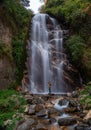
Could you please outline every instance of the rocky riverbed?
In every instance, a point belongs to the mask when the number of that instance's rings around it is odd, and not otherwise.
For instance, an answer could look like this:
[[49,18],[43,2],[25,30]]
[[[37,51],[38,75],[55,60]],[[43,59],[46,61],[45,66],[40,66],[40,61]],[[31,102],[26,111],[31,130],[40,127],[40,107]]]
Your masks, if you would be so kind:
[[[27,102],[27,106],[26,104],[25,109],[24,113],[22,113],[22,120],[16,122],[16,124],[14,130],[91,130],[91,112],[86,104],[82,105],[80,103],[81,98],[82,98],[80,94],[79,90],[77,90],[70,94],[69,92],[67,95],[56,95],[52,94],[44,95],[35,95],[28,92],[24,92],[23,94]],[[18,116],[20,115],[15,115]]]

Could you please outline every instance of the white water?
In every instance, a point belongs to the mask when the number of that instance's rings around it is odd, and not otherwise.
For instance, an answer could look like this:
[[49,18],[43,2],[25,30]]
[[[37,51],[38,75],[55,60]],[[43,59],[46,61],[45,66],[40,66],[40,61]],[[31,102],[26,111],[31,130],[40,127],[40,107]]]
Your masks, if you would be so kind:
[[[63,109],[68,107],[69,102],[65,103],[67,104],[61,106],[60,104],[59,106],[59,100],[61,99],[57,99],[55,104],[54,107],[56,109],[60,111],[64,110]],[[63,117],[67,114],[62,113],[64,114]]]
[[[66,82],[64,85],[63,70],[64,72],[64,63],[66,59],[66,56],[63,50],[63,32],[58,24],[55,19],[54,19],[50,17],[46,14],[38,14],[34,16],[32,22],[31,36],[30,36],[31,41],[28,43],[29,53],[30,69],[27,71],[29,71],[30,89],[33,93],[48,93],[48,82],[50,81],[52,85],[51,89],[52,93],[64,93],[65,86],[67,86]],[[51,37],[52,35],[52,39]]]

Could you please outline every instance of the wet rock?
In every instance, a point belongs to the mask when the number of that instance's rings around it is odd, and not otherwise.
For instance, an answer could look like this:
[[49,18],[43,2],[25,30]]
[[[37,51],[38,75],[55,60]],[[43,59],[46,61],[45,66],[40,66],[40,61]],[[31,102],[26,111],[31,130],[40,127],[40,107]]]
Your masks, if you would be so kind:
[[36,113],[35,112],[36,105],[30,105],[28,113],[29,114],[31,115]]
[[74,101],[75,100],[70,100],[69,103],[69,105],[67,106],[72,107],[77,107],[78,106],[78,102]]
[[31,104],[32,104],[34,99],[32,98],[34,97],[27,97],[25,98],[28,103]]
[[64,108],[64,112],[69,113],[77,112],[75,111],[77,110],[76,107],[67,107],[69,108]]
[[34,104],[44,104],[44,100],[40,97],[39,98],[38,96],[34,98],[33,103]]
[[51,108],[48,112],[48,117],[51,118],[55,117],[60,115],[60,112],[55,109],[56,108]]
[[36,114],[38,117],[42,117],[47,116],[48,113],[46,109],[44,109],[42,110]]
[[35,123],[34,119],[30,118],[31,119],[19,121],[16,125],[14,130],[30,130],[30,127]]
[[76,129],[74,130],[91,130],[91,126],[90,128],[87,124],[80,124],[74,128]]
[[61,126],[67,126],[72,125],[77,123],[77,122],[76,118],[71,117],[67,117],[65,118],[61,118],[58,120],[58,124]]
[[49,122],[51,123],[51,124],[56,122],[56,119],[54,118],[50,118]]
[[67,99],[62,99],[64,100],[59,100],[58,104],[61,106],[65,105],[69,102],[68,101]]
[[42,104],[37,104],[35,110],[37,112],[42,111],[40,110],[44,109],[45,106]]
[[75,98],[77,98],[79,95],[80,94],[79,91],[73,91],[72,93],[72,97]]
[[91,119],[90,117],[87,121],[87,122],[91,127]]
[[78,114],[80,118],[84,118],[86,114],[84,113],[80,113]]
[[51,24],[47,24],[47,28],[50,30],[53,30],[54,29],[52,25]]
[[72,96],[72,93],[67,93],[67,96],[70,97]]
[[50,110],[49,108],[48,114],[53,114],[58,112],[55,108],[51,108]]
[[36,127],[36,130],[48,130],[43,124],[39,123]]

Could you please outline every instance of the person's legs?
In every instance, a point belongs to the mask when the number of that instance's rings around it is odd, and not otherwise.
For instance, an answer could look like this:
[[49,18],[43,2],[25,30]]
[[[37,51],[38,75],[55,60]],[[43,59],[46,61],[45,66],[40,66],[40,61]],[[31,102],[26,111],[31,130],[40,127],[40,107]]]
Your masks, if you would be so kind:
[[51,94],[51,88],[49,88],[49,94]]

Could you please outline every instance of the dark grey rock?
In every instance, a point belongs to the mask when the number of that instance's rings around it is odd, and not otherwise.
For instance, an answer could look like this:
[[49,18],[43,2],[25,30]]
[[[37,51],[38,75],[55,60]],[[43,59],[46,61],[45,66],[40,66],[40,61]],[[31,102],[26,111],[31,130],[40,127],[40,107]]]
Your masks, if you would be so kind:
[[38,117],[42,117],[47,116],[48,113],[46,109],[44,109],[42,110],[36,114]]
[[43,124],[39,123],[36,127],[36,130],[48,130]]
[[77,126],[76,125],[75,130],[91,130],[91,126],[90,128],[87,124],[81,124]]
[[30,130],[31,124],[32,126],[35,122],[34,119],[30,118],[31,119],[27,120],[21,124],[20,123],[16,130]]
[[67,106],[72,107],[77,107],[78,106],[78,102],[74,101],[75,100],[70,100],[69,103],[69,105]]
[[59,100],[59,103],[57,103],[61,106],[66,105],[68,101],[67,99],[62,99],[64,100]]
[[58,124],[61,126],[67,126],[72,125],[77,123],[77,120],[75,118],[71,117],[67,117],[65,118],[61,118],[58,120]]
[[30,105],[28,114],[33,115],[31,114],[35,114],[35,111],[36,105]]

